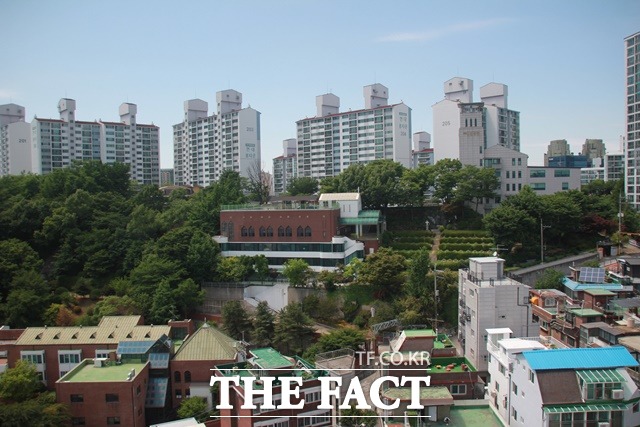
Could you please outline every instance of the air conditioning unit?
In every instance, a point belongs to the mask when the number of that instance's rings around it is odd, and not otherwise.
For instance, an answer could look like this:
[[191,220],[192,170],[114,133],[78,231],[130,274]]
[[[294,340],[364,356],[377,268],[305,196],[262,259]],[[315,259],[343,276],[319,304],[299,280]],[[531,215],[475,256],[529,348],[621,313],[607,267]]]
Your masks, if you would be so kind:
[[618,400],[624,398],[624,390],[620,389],[615,389],[617,390],[612,390],[612,399]]

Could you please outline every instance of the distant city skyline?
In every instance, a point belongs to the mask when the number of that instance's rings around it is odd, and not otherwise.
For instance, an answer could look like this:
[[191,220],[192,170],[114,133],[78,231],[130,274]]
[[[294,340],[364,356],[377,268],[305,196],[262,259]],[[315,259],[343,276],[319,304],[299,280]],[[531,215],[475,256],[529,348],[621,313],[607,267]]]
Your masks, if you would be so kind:
[[315,96],[330,92],[340,97],[340,111],[363,109],[362,87],[376,82],[389,87],[389,104],[403,102],[412,109],[412,132],[425,131],[433,134],[432,105],[444,98],[442,83],[456,76],[474,80],[474,99],[479,99],[478,88],[493,81],[509,86],[509,108],[521,112],[521,151],[530,156],[529,165],[541,165],[550,140],[566,139],[577,154],[587,138],[603,139],[609,152],[619,151],[619,137],[625,133],[625,63],[624,38],[640,30],[640,1],[601,2],[572,0],[563,2],[405,2],[392,5],[378,1],[268,2],[190,2],[187,7],[163,1],[129,3],[117,0],[104,7],[97,3],[1,2],[5,23],[4,57],[0,69],[0,104],[12,102],[26,107],[26,119],[58,117],[57,104],[61,97],[76,99],[78,116],[86,120],[118,121],[113,106],[127,101],[139,105],[138,121],[160,126],[161,168],[173,168],[173,125],[183,121],[183,102],[196,97],[215,105],[215,92],[231,88],[243,93],[243,107],[250,106],[261,112],[262,167],[271,171],[273,158],[282,155],[282,141],[296,136],[296,120],[315,116]]

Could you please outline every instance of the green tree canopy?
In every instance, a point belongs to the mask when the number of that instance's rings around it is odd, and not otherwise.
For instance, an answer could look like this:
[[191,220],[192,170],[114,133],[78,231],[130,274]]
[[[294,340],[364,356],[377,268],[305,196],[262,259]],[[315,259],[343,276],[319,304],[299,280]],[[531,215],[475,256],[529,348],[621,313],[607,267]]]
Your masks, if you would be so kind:
[[360,281],[367,283],[374,287],[376,294],[381,298],[399,293],[401,286],[404,282],[406,267],[406,260],[403,256],[388,248],[383,247],[374,253],[367,256],[360,274]]
[[311,343],[314,332],[311,320],[304,312],[300,303],[291,303],[281,310],[277,318],[275,329],[274,343],[279,351],[284,354],[290,355],[295,354],[300,356]]
[[247,341],[250,339],[249,334],[252,324],[247,312],[242,305],[241,302],[233,300],[234,301],[227,301],[222,308],[222,315],[223,329],[228,335],[237,340],[243,340]]
[[275,316],[266,301],[261,301],[256,308],[256,313],[253,322],[253,344],[260,347],[265,347],[273,345],[275,322]]
[[286,190],[288,194],[292,196],[303,195],[310,195],[315,194],[318,190],[319,186],[318,182],[315,178],[309,177],[294,177],[289,183]]
[[307,262],[301,259],[290,259],[284,263],[284,267],[282,273],[289,281],[291,285],[295,287],[304,286],[311,273],[311,271]]

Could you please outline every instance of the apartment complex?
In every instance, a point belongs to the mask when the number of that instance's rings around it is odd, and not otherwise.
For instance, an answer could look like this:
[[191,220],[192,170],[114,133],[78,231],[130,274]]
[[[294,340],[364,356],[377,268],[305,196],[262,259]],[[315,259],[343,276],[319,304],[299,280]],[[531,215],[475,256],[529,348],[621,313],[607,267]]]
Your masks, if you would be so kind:
[[140,124],[136,123],[137,105],[129,103],[122,103],[119,109],[121,122],[92,121],[77,121],[75,117],[76,100],[64,98],[57,104],[61,119],[49,119],[35,118],[31,124],[32,154],[33,172],[44,174],[58,168],[68,167],[75,160],[99,160],[105,163],[121,162],[129,165],[131,178],[142,184],[158,184],[160,168],[159,163],[159,128],[152,124]]
[[626,176],[626,192],[627,200],[635,209],[640,209],[640,31],[625,38],[626,78],[626,140],[625,153],[627,157]]
[[340,113],[340,99],[335,95],[329,93],[316,97],[317,113],[315,117],[297,120],[297,176],[319,178],[337,175],[352,164],[367,163],[379,159],[390,159],[400,163],[407,168],[411,166],[411,109],[403,103],[388,105],[388,89],[379,83],[364,87],[365,109]]
[[31,151],[32,151],[30,134],[31,132],[29,123],[25,122],[25,108],[16,104],[0,105],[0,176],[13,175],[30,172],[33,170]]
[[431,136],[428,132],[421,131],[413,134],[413,144],[411,168],[417,168],[421,165],[434,165],[434,151],[431,147]]
[[456,77],[444,83],[445,99],[432,106],[433,120],[435,161],[446,158],[460,159],[463,164],[479,166],[484,149],[497,145],[518,151],[520,147],[520,125],[519,112],[508,109],[508,86],[498,83],[490,83],[480,88],[480,102],[473,102],[473,80]]
[[217,113],[208,115],[208,103],[200,99],[193,99],[184,102],[184,117],[182,122],[173,126],[174,159],[174,184],[179,185],[197,185],[205,187],[218,180],[223,171],[229,169],[237,172],[247,178],[252,167],[259,169],[261,165],[260,148],[260,112],[250,107],[242,108],[242,94],[232,89],[216,92]]
[[283,155],[273,159],[273,192],[276,196],[286,192],[291,181],[291,180],[297,176],[297,157],[296,153],[297,147],[297,141],[294,137],[283,141]]

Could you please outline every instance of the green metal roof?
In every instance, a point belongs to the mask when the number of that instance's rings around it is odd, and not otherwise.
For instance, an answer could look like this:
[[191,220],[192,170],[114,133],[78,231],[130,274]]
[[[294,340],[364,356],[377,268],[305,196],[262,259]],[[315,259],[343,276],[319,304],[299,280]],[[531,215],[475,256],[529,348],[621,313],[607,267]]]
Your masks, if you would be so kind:
[[584,381],[587,383],[625,383],[626,381],[622,375],[616,370],[608,369],[594,369],[592,370],[580,370],[576,371],[577,375]]
[[581,317],[594,317],[603,316],[604,314],[600,312],[593,309],[571,309],[568,311],[575,315]]
[[624,403],[611,403],[595,404],[591,403],[589,404],[567,405],[548,407],[544,407],[544,413],[563,413],[578,412],[601,411],[622,411],[626,410],[628,405]]
[[345,225],[375,225],[379,223],[381,215],[379,210],[363,210],[358,213],[358,217],[340,217],[340,224]]

